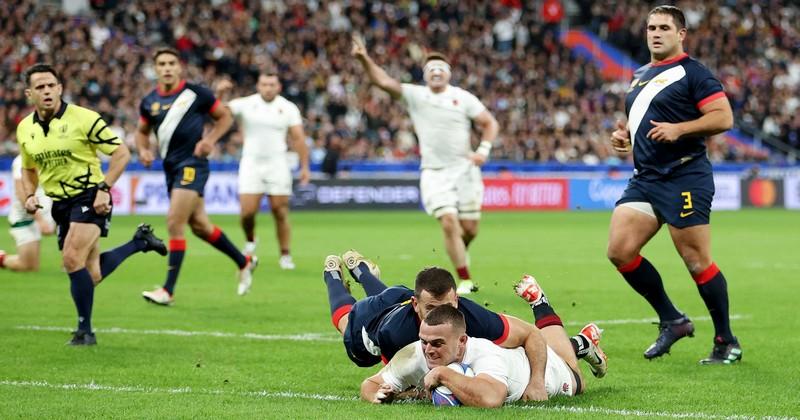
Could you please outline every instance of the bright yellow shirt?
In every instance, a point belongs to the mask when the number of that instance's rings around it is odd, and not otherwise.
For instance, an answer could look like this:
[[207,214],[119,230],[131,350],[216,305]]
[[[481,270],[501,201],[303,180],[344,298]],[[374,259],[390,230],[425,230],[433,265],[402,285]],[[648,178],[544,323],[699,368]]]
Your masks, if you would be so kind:
[[39,180],[46,194],[56,200],[61,200],[77,196],[88,189],[96,186],[105,179],[97,152],[109,155],[121,144],[121,140],[108,128],[107,124],[96,111],[63,102],[62,106],[49,122],[42,122],[35,111],[22,120],[18,126],[16,134],[22,158],[22,167],[26,169],[37,169]]

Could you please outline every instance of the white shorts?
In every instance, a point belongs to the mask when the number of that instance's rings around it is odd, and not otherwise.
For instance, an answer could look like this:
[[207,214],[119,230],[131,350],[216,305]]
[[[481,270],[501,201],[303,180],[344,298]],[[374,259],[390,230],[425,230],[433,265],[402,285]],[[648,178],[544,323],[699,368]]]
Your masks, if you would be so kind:
[[42,236],[38,225],[35,221],[31,221],[31,223],[23,226],[13,227],[10,230],[11,235],[14,239],[17,247],[28,243],[40,241]]
[[438,218],[445,214],[457,214],[459,219],[476,220],[480,218],[480,213],[483,197],[484,188],[480,168],[471,164],[453,166],[439,169],[433,169],[427,168],[422,170],[420,180],[420,187],[423,204],[425,209],[428,214]]
[[550,397],[557,395],[574,396],[576,391],[575,386],[575,380],[572,370],[562,358],[556,354],[556,352],[548,346],[547,349],[547,359],[545,375],[545,385],[547,393]]
[[240,162],[238,181],[240,194],[263,194],[281,196],[290,196],[292,193],[292,177],[287,160],[282,157],[281,158],[265,159],[251,159],[243,158]]

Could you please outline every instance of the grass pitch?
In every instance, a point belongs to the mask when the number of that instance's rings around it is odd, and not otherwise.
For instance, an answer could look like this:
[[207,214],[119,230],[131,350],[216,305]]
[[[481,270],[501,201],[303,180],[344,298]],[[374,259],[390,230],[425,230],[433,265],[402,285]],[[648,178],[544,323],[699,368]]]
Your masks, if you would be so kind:
[[[735,366],[699,366],[696,362],[710,351],[713,331],[706,309],[664,230],[642,251],[660,271],[674,303],[696,321],[696,338],[679,341],[669,355],[649,363],[641,354],[657,335],[652,311],[604,259],[609,213],[485,213],[480,234],[471,249],[472,271],[482,290],[472,298],[494,310],[532,320],[530,309],[513,294],[511,286],[524,273],[535,274],[571,333],[593,320],[606,330],[601,344],[609,357],[609,375],[597,381],[583,364],[588,392],[574,399],[560,398],[542,404],[514,405],[491,411],[467,408],[439,409],[423,403],[372,406],[357,400],[360,381],[377,369],[356,368],[345,355],[340,339],[332,326],[321,271],[324,256],[354,248],[379,262],[386,283],[410,285],[420,267],[437,264],[450,269],[436,221],[419,212],[293,212],[295,271],[280,271],[270,215],[259,216],[259,267],[251,294],[238,298],[234,264],[206,243],[190,237],[173,308],[145,304],[140,293],[162,283],[167,259],[151,253],[134,255],[96,289],[93,322],[100,345],[92,348],[65,347],[76,316],[53,237],[43,240],[43,267],[38,274],[18,274],[0,270],[3,304],[0,313],[0,418],[134,418],[241,417],[254,418],[477,417],[677,417],[700,418],[792,416],[800,415],[800,366],[794,353],[800,346],[796,310],[800,241],[800,214],[792,211],[750,211],[713,213],[713,256],[728,279],[734,330],[744,349],[743,363]],[[110,237],[101,241],[104,250],[128,240],[139,221],[151,222],[160,236],[166,236],[164,217],[115,217]],[[235,217],[215,215],[212,219],[238,244],[244,240]],[[0,233],[0,249],[14,249],[11,237]]]

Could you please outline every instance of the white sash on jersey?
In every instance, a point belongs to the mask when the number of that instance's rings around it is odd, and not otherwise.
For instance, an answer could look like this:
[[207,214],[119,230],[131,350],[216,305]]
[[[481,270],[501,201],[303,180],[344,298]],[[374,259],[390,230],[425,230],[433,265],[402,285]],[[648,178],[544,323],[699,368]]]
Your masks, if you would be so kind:
[[192,90],[187,88],[174,100],[158,129],[156,134],[159,144],[160,154],[163,160],[165,158],[174,132],[184,116],[197,98],[197,94]]
[[650,80],[637,83],[648,83],[639,93],[631,106],[628,122],[628,127],[631,139],[631,145],[635,143],[636,134],[644,116],[649,108],[650,104],[656,95],[672,84],[680,80],[686,76],[686,71],[683,66],[679,65],[653,76]]

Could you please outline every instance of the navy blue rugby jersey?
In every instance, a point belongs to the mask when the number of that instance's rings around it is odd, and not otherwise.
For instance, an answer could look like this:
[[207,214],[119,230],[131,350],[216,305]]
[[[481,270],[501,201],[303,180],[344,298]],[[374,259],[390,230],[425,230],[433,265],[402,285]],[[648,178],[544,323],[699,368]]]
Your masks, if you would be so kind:
[[647,64],[636,71],[626,98],[626,114],[633,144],[635,175],[656,178],[669,174],[676,168],[683,164],[696,159],[707,159],[704,136],[686,136],[673,143],[658,142],[647,138],[647,134],[653,127],[651,120],[656,122],[679,123],[699,119],[702,115],[700,108],[713,101],[725,96],[722,85],[707,68],[685,53],[675,58],[655,64]]
[[[401,349],[407,345],[419,339],[419,329],[420,321],[409,300],[396,305],[383,316],[370,335],[380,349],[382,358],[385,364]],[[509,334],[509,323],[506,317],[489,310],[467,298],[459,297],[458,308],[465,317],[467,336],[487,339],[497,344],[501,344],[506,340]]]
[[173,168],[181,162],[193,156],[195,146],[201,140],[205,121],[209,114],[221,104],[208,88],[182,81],[175,89],[165,92],[157,88],[144,97],[140,104],[140,118],[150,126],[158,139],[160,155],[164,162],[164,169]]

